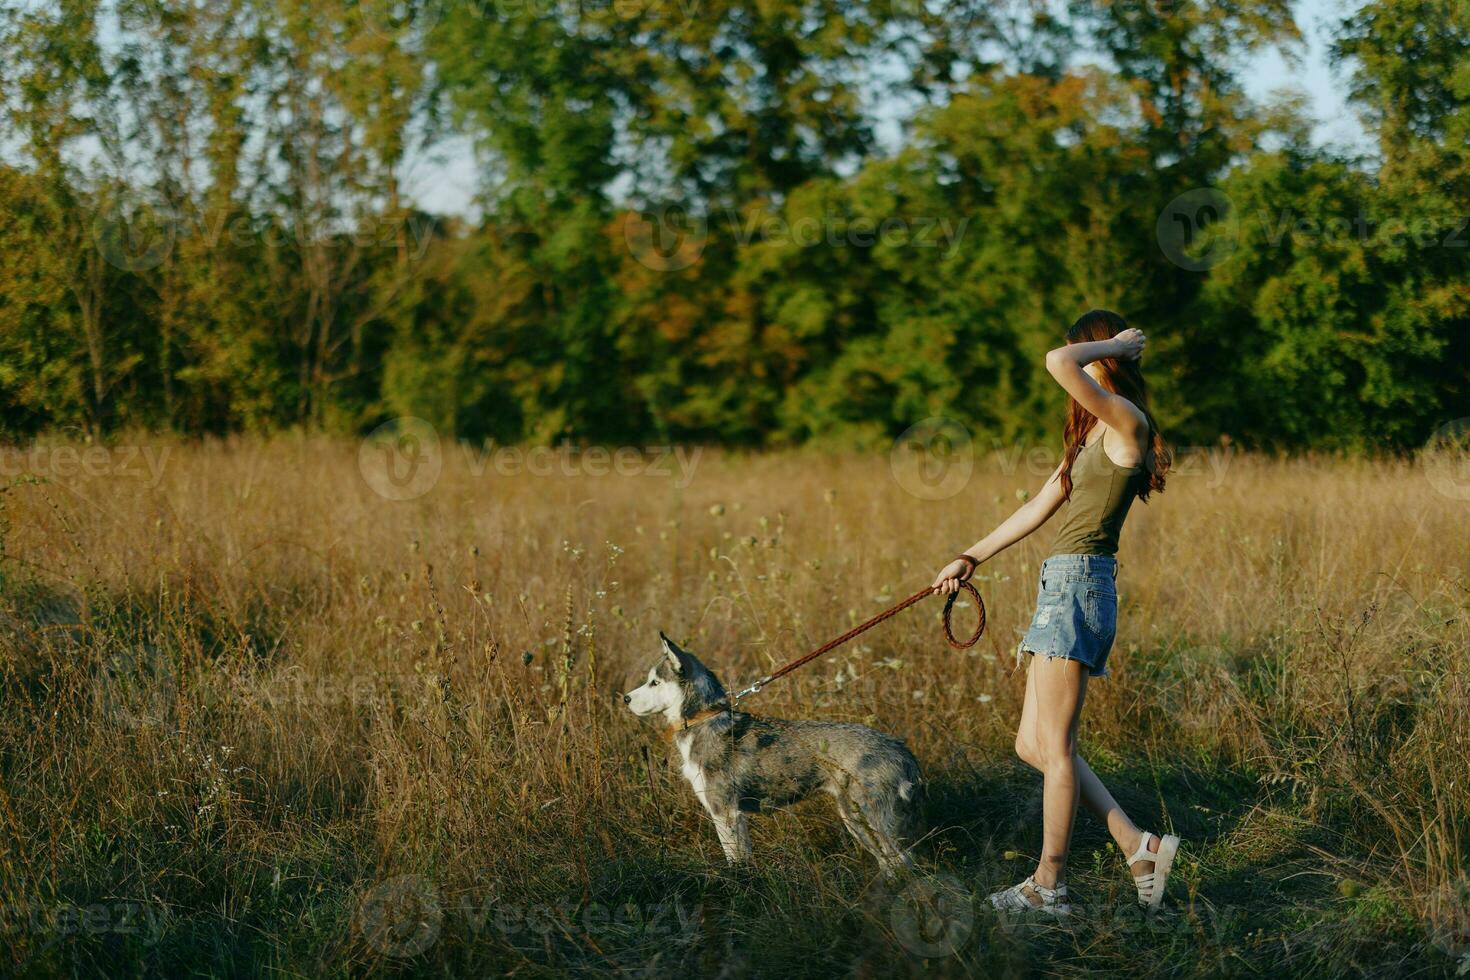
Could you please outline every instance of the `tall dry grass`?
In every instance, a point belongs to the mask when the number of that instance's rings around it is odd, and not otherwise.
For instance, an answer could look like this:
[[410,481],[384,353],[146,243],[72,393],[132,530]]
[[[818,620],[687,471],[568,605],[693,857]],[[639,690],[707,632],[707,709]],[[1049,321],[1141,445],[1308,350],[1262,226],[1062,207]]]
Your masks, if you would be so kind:
[[1188,847],[1164,917],[1131,916],[1122,865],[1097,826],[1080,818],[1071,878],[1085,908],[1069,928],[1024,928],[988,917],[982,895],[1025,874],[1039,844],[1040,780],[1009,755],[1022,686],[1010,654],[1031,612],[1046,530],[980,570],[991,627],[976,649],[956,653],[942,642],[934,599],[764,692],[751,709],[778,715],[865,721],[908,738],[930,786],[921,864],[960,895],[932,920],[914,885],[887,886],[820,802],[755,820],[757,868],[726,871],[713,832],[652,729],[625,714],[616,695],[652,662],[659,628],[682,640],[732,685],[819,643],[929,581],[938,567],[1000,520],[1041,478],[990,459],[951,500],[919,500],[893,479],[886,457],[701,454],[692,477],[476,474],[475,457],[451,448],[434,489],[413,501],[386,501],[362,478],[356,443],[287,438],[169,445],[159,481],[110,466],[7,479],[0,572],[0,939],[8,969],[25,974],[306,975],[363,973],[1034,974],[1441,974],[1470,969],[1465,860],[1470,811],[1468,504],[1442,495],[1413,462],[1230,458],[1218,473],[1201,466],[1131,516],[1122,551],[1120,625],[1110,678],[1089,689],[1082,750],[1144,826],[1183,833]]

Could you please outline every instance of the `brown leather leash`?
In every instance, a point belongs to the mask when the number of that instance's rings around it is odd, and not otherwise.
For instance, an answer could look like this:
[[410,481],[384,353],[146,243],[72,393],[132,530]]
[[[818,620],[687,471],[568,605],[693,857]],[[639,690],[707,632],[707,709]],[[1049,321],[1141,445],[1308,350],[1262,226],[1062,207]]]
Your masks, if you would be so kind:
[[[730,710],[734,710],[743,698],[760,692],[763,687],[823,655],[935,593],[932,586],[923,589],[833,640],[788,663],[735,694],[730,700]],[[956,638],[951,625],[952,608],[960,592],[950,593],[943,611],[943,626],[946,639],[951,646],[957,649],[966,649],[977,643],[986,628],[986,609],[978,591],[968,579],[960,581],[960,589],[969,593],[977,604],[978,622],[973,635],[963,642]]]

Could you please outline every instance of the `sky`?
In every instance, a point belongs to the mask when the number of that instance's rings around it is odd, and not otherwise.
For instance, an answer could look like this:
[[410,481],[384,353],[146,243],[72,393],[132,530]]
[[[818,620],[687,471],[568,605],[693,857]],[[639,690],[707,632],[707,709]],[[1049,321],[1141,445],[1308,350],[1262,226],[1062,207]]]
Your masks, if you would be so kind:
[[[1281,90],[1295,90],[1306,94],[1310,113],[1316,121],[1314,135],[1318,144],[1365,154],[1374,149],[1356,112],[1346,102],[1347,77],[1343,71],[1331,65],[1329,55],[1332,27],[1362,0],[1296,0],[1292,7],[1305,43],[1288,57],[1275,50],[1258,52],[1240,76],[1250,97],[1262,103]],[[432,153],[412,159],[406,175],[410,195],[423,209],[440,214],[474,214],[473,202],[478,176],[472,142],[464,137],[440,143]]]

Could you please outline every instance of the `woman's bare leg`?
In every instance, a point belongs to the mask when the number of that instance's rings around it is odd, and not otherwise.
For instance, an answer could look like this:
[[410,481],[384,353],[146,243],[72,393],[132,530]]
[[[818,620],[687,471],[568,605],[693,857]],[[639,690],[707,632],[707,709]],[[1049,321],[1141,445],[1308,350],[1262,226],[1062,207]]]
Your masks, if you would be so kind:
[[[1125,857],[1134,853],[1143,835],[1076,750],[1076,732],[1088,679],[1085,666],[1077,662],[1032,655],[1015,750],[1022,760],[1043,772],[1046,781],[1043,798],[1043,852],[1035,877],[1039,885],[1052,888],[1063,876],[1078,797],[1105,826]],[[1153,871],[1152,862],[1140,862],[1131,869],[1136,876]],[[1154,837],[1152,850],[1159,845]]]
[[1080,788],[1076,762],[1076,727],[1085,696],[1087,677],[1085,666],[1074,660],[1033,656],[1027,681],[1035,692],[1036,709],[1034,739],[1044,780],[1042,852],[1034,877],[1039,886],[1051,888],[1063,881]]

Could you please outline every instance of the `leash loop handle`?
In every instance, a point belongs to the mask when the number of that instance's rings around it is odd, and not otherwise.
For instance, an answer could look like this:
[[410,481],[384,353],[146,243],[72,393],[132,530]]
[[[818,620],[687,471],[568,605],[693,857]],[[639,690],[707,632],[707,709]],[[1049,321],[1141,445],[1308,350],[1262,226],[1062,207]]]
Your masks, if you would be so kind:
[[978,642],[986,627],[986,609],[978,591],[968,579],[960,582],[961,591],[968,591],[975,601],[978,615],[978,620],[973,634],[965,641],[958,640],[953,632],[951,623],[952,611],[955,602],[959,597],[960,591],[952,592],[948,597],[943,612],[943,625],[946,639],[951,646],[957,649],[966,649]]

